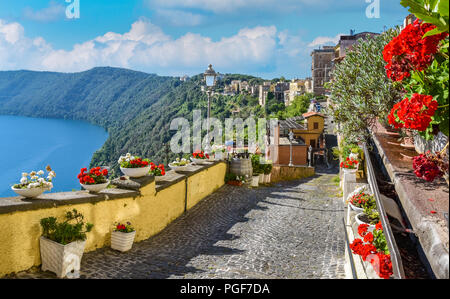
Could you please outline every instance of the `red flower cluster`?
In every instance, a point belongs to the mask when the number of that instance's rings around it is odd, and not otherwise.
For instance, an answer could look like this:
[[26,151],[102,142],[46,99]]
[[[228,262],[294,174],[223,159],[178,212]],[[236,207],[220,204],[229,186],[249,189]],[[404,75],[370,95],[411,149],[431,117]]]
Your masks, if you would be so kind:
[[363,192],[356,194],[351,197],[350,202],[353,205],[360,208],[363,208],[366,203],[372,198],[372,196]]
[[388,63],[386,66],[387,76],[395,81],[401,81],[406,77],[410,77],[410,72],[413,70],[423,71],[432,63],[434,56],[438,51],[438,46],[440,41],[448,36],[448,33],[442,33],[438,35],[428,36],[424,39],[422,38],[425,33],[436,28],[436,26],[428,23],[422,23],[422,21],[417,20],[412,24],[408,25],[399,35],[391,40],[390,43],[385,46],[383,53],[384,60]]
[[[358,232],[363,239],[356,238],[350,245],[352,252],[361,256],[364,261],[369,261],[378,275],[382,278],[387,279],[393,274],[392,265],[390,255],[380,251],[373,245],[374,237],[373,233],[368,231],[369,224],[362,224],[358,226]],[[376,224],[375,230],[382,230],[381,222]]]
[[101,167],[97,167],[90,169],[89,173],[87,173],[87,168],[82,168],[79,173],[77,177],[78,178],[80,183],[86,185],[96,184],[105,182],[106,180],[105,178],[108,174],[108,170],[106,169],[101,170]]
[[161,164],[157,166],[152,162],[150,162],[151,170],[152,174],[156,176],[164,176],[165,174],[165,169],[163,164]]
[[140,158],[136,158],[138,159],[132,160],[129,162],[132,166],[132,168],[139,168],[146,167],[150,164],[149,163],[148,161],[144,161]]
[[434,158],[432,157],[429,151],[427,153],[417,156],[413,158],[413,166],[414,172],[418,178],[422,178],[431,183],[436,178],[442,177],[444,173],[442,171],[438,166]]
[[122,224],[120,224],[116,226],[116,230],[118,231],[122,231],[126,230],[126,226]]
[[202,151],[195,151],[193,154],[193,158],[196,159],[208,159],[210,158],[208,154],[206,154]]
[[351,169],[356,169],[359,163],[359,161],[352,158],[347,157],[344,161],[340,163],[340,167],[342,168]]
[[[438,103],[433,98],[433,96],[429,95],[422,95],[417,93],[412,96],[410,101],[408,98],[403,99],[400,103],[395,104],[388,117],[388,121],[396,128],[407,128],[420,131],[425,131],[429,125],[432,119],[431,118],[435,113],[438,107]],[[399,121],[396,121],[398,117]]]

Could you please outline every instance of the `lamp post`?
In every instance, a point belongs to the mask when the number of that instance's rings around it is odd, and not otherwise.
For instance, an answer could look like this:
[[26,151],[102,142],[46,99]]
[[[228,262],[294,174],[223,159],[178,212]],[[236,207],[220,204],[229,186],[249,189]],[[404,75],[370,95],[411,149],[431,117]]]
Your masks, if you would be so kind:
[[[209,139],[210,121],[211,99],[212,89],[215,84],[217,75],[213,68],[211,64],[210,64],[204,74],[204,77],[207,88],[208,103],[207,120],[207,136]],[[209,153],[210,146],[209,142],[205,149],[205,153]]]
[[292,143],[294,136],[293,132],[291,130],[289,133],[290,149],[290,160],[289,164],[290,168],[292,166],[294,166],[292,162]]

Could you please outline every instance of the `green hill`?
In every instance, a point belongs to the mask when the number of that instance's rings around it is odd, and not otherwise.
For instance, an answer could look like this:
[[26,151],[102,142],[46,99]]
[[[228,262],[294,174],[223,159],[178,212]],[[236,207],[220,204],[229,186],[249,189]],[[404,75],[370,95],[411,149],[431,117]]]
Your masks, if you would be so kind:
[[[177,117],[185,117],[192,120],[192,109],[202,109],[203,117],[206,117],[207,97],[201,91],[202,77],[198,75],[185,82],[173,77],[166,77],[118,68],[102,67],[79,73],[66,73],[19,71],[10,71],[0,72],[0,114],[22,115],[23,116],[83,120],[106,128],[110,136],[103,146],[93,156],[91,165],[108,165],[117,171],[117,160],[120,155],[128,152],[147,157],[159,163],[167,162],[165,146],[175,132],[169,130],[171,120]],[[239,107],[240,111],[239,116],[245,118],[251,115],[262,118],[266,113],[258,104],[257,99],[247,95],[240,95],[232,97],[216,95],[213,100],[212,115],[222,120],[231,116],[231,111]],[[229,75],[224,78],[224,82],[244,75]],[[261,79],[249,76],[243,76],[248,80],[254,79],[258,83]],[[174,155],[170,154],[169,159],[173,159]]]

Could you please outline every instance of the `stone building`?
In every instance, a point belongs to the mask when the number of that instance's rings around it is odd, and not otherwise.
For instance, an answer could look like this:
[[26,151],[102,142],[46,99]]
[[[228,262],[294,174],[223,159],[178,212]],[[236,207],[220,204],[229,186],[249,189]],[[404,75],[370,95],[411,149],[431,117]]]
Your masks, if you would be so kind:
[[259,85],[259,102],[260,106],[264,107],[266,103],[267,97],[270,90],[271,84],[271,82],[264,82],[264,84],[263,85]]
[[286,106],[287,106],[291,105],[295,98],[295,97],[303,94],[306,93],[306,85],[305,87],[306,80],[294,80],[294,79],[290,82],[289,87],[289,97],[287,100],[285,97],[285,102]]
[[330,77],[331,71],[333,64],[333,60],[335,55],[335,51],[333,46],[324,46],[323,49],[316,49],[311,53],[312,59],[312,85],[313,93],[316,95],[324,95],[325,91],[324,84],[330,81]]
[[285,101],[284,94],[285,96],[285,91],[289,90],[290,86],[289,82],[277,82],[273,87],[274,96],[277,101],[283,102]]
[[355,44],[360,40],[366,40],[370,37],[372,37],[380,34],[376,33],[370,32],[364,32],[356,34],[354,34],[353,30],[351,30],[349,35],[341,35],[338,44],[335,46],[334,51],[335,52],[334,57],[334,63],[338,62],[343,59],[346,55],[347,51],[352,49],[354,44]]

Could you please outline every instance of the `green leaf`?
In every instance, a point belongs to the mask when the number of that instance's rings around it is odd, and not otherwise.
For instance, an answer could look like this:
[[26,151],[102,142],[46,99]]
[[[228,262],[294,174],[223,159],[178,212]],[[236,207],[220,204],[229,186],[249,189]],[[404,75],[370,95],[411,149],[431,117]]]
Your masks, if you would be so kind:
[[449,16],[449,1],[447,0],[440,0],[438,4],[438,13],[442,16]]

